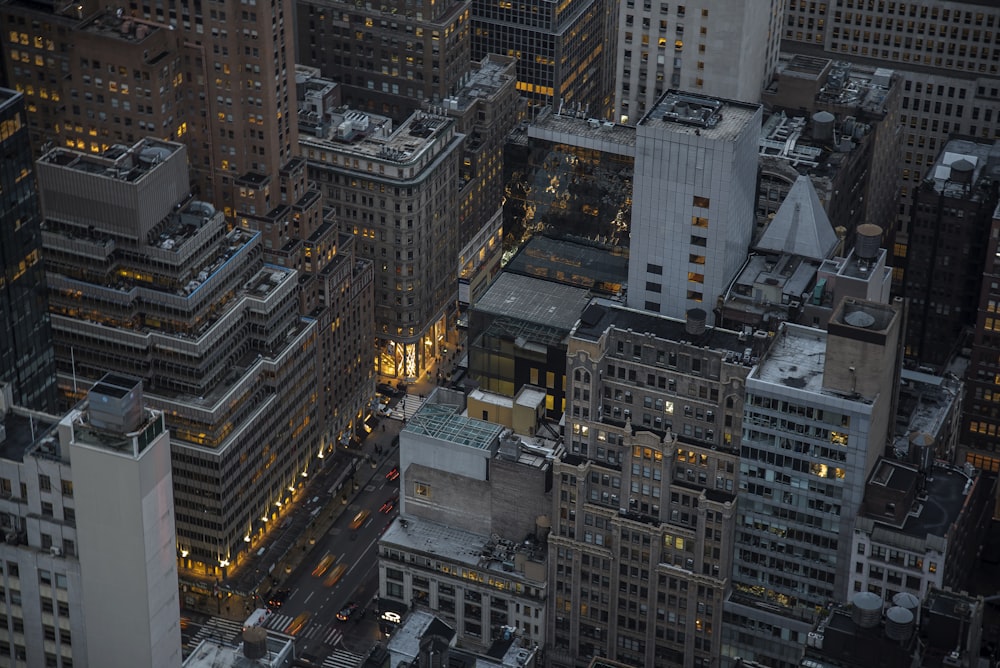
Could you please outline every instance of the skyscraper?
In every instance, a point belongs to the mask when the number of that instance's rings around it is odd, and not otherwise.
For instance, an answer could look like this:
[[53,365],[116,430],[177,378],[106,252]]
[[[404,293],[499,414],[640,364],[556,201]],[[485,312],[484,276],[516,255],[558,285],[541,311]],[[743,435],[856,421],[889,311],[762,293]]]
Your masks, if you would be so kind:
[[38,410],[54,411],[56,406],[55,358],[51,345],[51,331],[47,305],[43,262],[41,258],[41,217],[23,96],[11,90],[0,89],[0,324],[0,382],[11,383],[16,404]]
[[755,211],[758,150],[762,111],[758,105],[669,90],[637,125],[629,270],[628,306],[683,319],[690,308],[702,308],[709,312],[745,260],[755,225]]
[[294,67],[291,0],[251,4],[234,0],[212,3],[135,0],[117,8],[92,0],[62,5],[11,0],[0,6],[0,24],[4,29],[7,79],[25,94],[36,151],[42,152],[47,142],[97,153],[117,143],[131,144],[146,135],[188,143],[194,181],[200,186],[200,196],[231,216],[240,211],[268,211],[279,203],[277,176],[281,167],[293,157],[298,133],[294,122]]
[[478,61],[491,53],[517,57],[517,88],[533,105],[550,106],[554,109],[578,110],[593,118],[606,118],[610,110],[613,92],[614,16],[613,3],[603,0],[568,0],[564,2],[536,0],[520,3],[472,0],[472,58]]
[[[61,148],[50,151],[38,163],[40,189],[46,221],[45,256],[55,339],[65,390],[75,397],[110,370],[144,379],[146,401],[165,412],[172,433],[178,556],[182,569],[221,578],[254,552],[254,544],[308,474],[320,442],[319,397],[319,320],[299,316],[301,288],[296,270],[264,262],[262,233],[228,227],[224,215],[209,203],[189,197],[185,147],[179,144],[148,139],[98,156]],[[351,292],[350,274],[338,288]]]
[[[895,241],[890,262],[894,269],[894,290],[901,290],[908,249],[911,219],[915,213],[914,195],[952,133],[988,140],[996,138],[1000,129],[1000,49],[996,37],[1000,28],[1000,5],[984,0],[916,0],[907,2],[851,0],[836,3],[807,0],[787,0],[781,48],[789,52],[826,56],[877,66],[891,66],[902,78],[902,95],[899,124],[903,161],[897,167],[896,181],[900,197],[897,214]],[[869,221],[889,229],[886,223]]]
[[377,5],[331,0],[297,0],[298,63],[318,68],[322,75],[338,82],[344,102],[357,109],[388,116],[400,122],[425,101],[438,104],[447,96],[454,93],[471,64],[470,45],[470,1],[447,2],[395,0]]
[[694,0],[682,4],[645,0],[625,0],[618,4],[617,49],[614,72],[614,118],[621,123],[635,123],[652,107],[667,89],[677,89],[748,102],[758,102],[777,64],[779,49],[782,0],[747,2],[743,0]]

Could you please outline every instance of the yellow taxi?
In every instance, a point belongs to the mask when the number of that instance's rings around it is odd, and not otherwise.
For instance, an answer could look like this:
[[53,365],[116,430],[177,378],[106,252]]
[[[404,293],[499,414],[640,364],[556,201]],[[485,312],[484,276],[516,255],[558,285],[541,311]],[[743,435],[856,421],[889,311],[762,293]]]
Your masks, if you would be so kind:
[[312,572],[312,575],[316,577],[321,577],[330,567],[336,560],[335,556],[328,552],[319,562]]
[[353,530],[360,528],[370,515],[370,511],[366,509],[358,512],[353,518],[350,523],[350,528]]
[[285,629],[284,632],[289,635],[295,635],[303,629],[308,621],[311,613],[307,612],[303,612],[293,619]]
[[324,585],[328,587],[334,586],[342,577],[346,570],[345,564],[338,564],[324,580]]

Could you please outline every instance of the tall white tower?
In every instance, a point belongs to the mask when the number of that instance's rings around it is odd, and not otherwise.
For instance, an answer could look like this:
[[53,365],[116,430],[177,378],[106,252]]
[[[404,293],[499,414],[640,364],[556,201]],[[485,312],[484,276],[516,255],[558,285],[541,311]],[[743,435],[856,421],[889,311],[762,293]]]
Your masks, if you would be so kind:
[[716,301],[744,262],[753,236],[759,137],[762,119],[762,106],[669,90],[637,124],[629,269],[628,306],[683,319],[692,308],[704,310],[711,325]]
[[180,616],[169,436],[161,413],[144,408],[141,380],[109,375],[90,388],[86,410],[70,412],[60,423],[60,431],[69,438],[83,595],[83,617],[86,621],[88,664],[93,667],[148,666],[155,668],[178,668],[181,664]]
[[622,0],[618,5],[617,51],[615,55],[615,121],[632,125],[646,114],[667,89],[680,89],[749,102],[758,102],[777,65],[785,0],[690,0],[680,3],[651,0]]

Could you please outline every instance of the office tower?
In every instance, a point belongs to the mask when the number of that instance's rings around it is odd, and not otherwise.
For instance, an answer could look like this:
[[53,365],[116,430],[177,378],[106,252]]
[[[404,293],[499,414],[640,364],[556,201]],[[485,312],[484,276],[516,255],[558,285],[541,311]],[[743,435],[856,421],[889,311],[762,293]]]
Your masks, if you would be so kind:
[[477,61],[493,53],[517,58],[517,88],[532,106],[549,106],[555,110],[576,110],[592,118],[607,118],[613,99],[613,75],[615,30],[613,4],[604,0],[571,0],[561,3],[533,0],[520,4],[474,0],[471,5],[472,21],[472,59]]
[[426,100],[437,105],[457,89],[472,60],[481,61],[488,54],[470,55],[470,2],[394,1],[378,5],[366,5],[340,0],[296,0],[297,20],[298,62],[319,69],[323,77],[335,80],[343,87],[342,100],[353,108],[391,117],[397,122],[404,120]]
[[250,4],[229,0],[203,8],[201,4],[133,2],[116,8],[91,0],[65,5],[10,1],[0,6],[0,23],[4,27],[7,76],[27,96],[36,151],[43,151],[47,143],[98,153],[117,143],[130,144],[146,135],[188,143],[194,181],[198,184],[201,197],[218,205],[229,217],[252,206],[263,212],[278,204],[277,177],[280,169],[295,153],[297,131],[290,116],[290,101],[294,101],[292,12],[291,1]]
[[455,130],[455,121],[440,115],[417,111],[395,130],[390,119],[348,109],[323,109],[325,126],[300,136],[301,151],[308,164],[310,178],[317,183],[342,232],[354,234],[358,238],[357,255],[374,262],[376,368],[382,376],[415,378],[427,372],[454,320],[459,250],[460,164],[464,137]]
[[653,107],[667,89],[676,89],[753,103],[760,101],[761,91],[767,86],[778,60],[783,0],[748,3],[741,0],[698,0],[681,4],[646,0],[625,0],[618,5],[614,118],[622,123],[634,123]]
[[[107,374],[87,391],[87,411],[70,413],[60,423],[60,433],[67,432],[73,478],[73,498],[78,525],[84,529],[77,534],[90,666],[112,666],[135,662],[152,666],[178,666],[180,658],[179,592],[177,575],[170,437],[162,412],[149,410],[144,406],[141,380]],[[108,546],[115,546],[116,558],[109,558]]]
[[1000,167],[1000,143],[954,138],[945,143],[930,173],[913,193],[914,208],[912,214],[902,293],[909,301],[906,337],[906,356],[917,365],[942,370],[961,346],[966,345],[964,331],[975,324],[983,279],[984,252],[998,199],[996,180]]
[[[782,49],[791,52],[825,56],[877,66],[892,66],[902,78],[902,95],[899,126],[903,160],[897,168],[897,186],[900,197],[891,265],[897,269],[906,266],[911,222],[916,212],[913,195],[930,173],[940,151],[954,133],[992,141],[1000,128],[1000,63],[994,38],[1000,27],[1000,5],[976,0],[949,2],[942,0],[916,0],[912,2],[873,2],[849,0],[840,3],[789,0],[786,4]],[[903,271],[897,271],[893,289],[901,295]]]
[[141,385],[135,379],[107,376],[94,385],[86,400],[61,417],[13,405],[10,385],[0,386],[0,422],[3,439],[0,457],[0,499],[4,540],[0,545],[1,580],[7,595],[0,604],[4,622],[0,627],[0,660],[4,665],[97,666],[108,667],[132,665],[180,667],[181,644],[170,461],[170,439],[162,413],[144,405]]
[[978,468],[995,473],[1000,471],[1000,458],[997,454],[997,437],[1000,433],[1000,406],[996,406],[1000,398],[1000,380],[997,376],[997,364],[996,351],[1000,346],[1000,338],[994,333],[1000,325],[996,316],[1000,301],[1000,222],[1000,217],[994,212],[990,225],[990,230],[985,249],[985,260],[971,349],[970,361],[964,376],[966,398],[962,420],[962,444],[968,446],[968,451],[960,454],[960,460],[970,462]]
[[[556,441],[543,439],[536,419],[527,421],[534,435],[516,435],[509,428],[466,415],[466,397],[461,393],[437,387],[400,433],[400,515],[379,538],[379,607],[400,603],[411,608],[430,610],[452,627],[465,648],[487,649],[496,641],[515,634],[526,643],[541,644],[546,636],[546,611],[549,604],[546,543],[552,499],[552,467],[562,448]],[[531,417],[538,416],[541,393],[530,391],[536,405]]]
[[901,303],[883,304],[845,298],[833,313],[825,331],[785,323],[779,330],[774,341],[747,378],[740,460],[740,494],[732,575],[732,594],[727,601],[722,656],[731,663],[738,656],[778,668],[796,666],[816,612],[832,602],[847,600],[855,522],[869,475],[888,444],[894,417],[903,311]]
[[849,247],[853,246],[855,232],[861,224],[878,225],[884,231],[886,247],[890,249],[898,197],[896,186],[897,167],[903,156],[897,136],[902,92],[902,77],[890,69],[798,54],[791,56],[784,54],[762,96],[762,102],[775,112],[764,121],[765,136],[761,140],[761,198],[757,214],[761,219],[774,212],[788,188],[799,174],[808,174],[835,228]]
[[740,431],[745,378],[768,340],[705,326],[705,314],[693,309],[687,322],[626,308],[607,300],[594,299],[570,334],[567,360],[566,456],[555,464],[549,577],[554,598],[549,607],[550,642],[547,653],[553,666],[586,666],[592,657],[604,657],[632,666],[708,666],[721,652],[723,602],[728,594],[737,502]]
[[163,411],[171,432],[179,565],[182,571],[222,578],[256,552],[255,545],[312,468],[320,440],[319,407],[319,321],[298,316],[301,296],[298,271],[264,262],[263,233],[228,227],[224,215],[209,203],[190,197],[185,148],[179,144],[148,139],[95,156],[69,149],[52,149],[37,164],[45,224],[45,258],[61,386],[71,396],[78,396],[110,369],[143,379],[148,403]]
[[51,344],[51,332],[45,289],[44,267],[41,258],[41,217],[23,96],[11,90],[0,89],[0,218],[0,322],[0,382],[10,383],[17,405],[48,411],[56,410],[55,359]]
[[745,260],[754,229],[758,151],[762,112],[761,106],[669,90],[649,111],[636,127],[635,166],[630,251],[628,306],[682,319],[690,308],[702,308],[710,313]]

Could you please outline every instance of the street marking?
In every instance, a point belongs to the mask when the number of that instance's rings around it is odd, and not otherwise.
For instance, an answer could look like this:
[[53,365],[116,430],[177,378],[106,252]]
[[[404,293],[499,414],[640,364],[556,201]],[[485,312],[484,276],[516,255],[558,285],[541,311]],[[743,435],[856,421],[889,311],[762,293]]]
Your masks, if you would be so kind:
[[307,604],[315,592],[316,591],[312,591],[306,598],[303,602],[303,605]]

